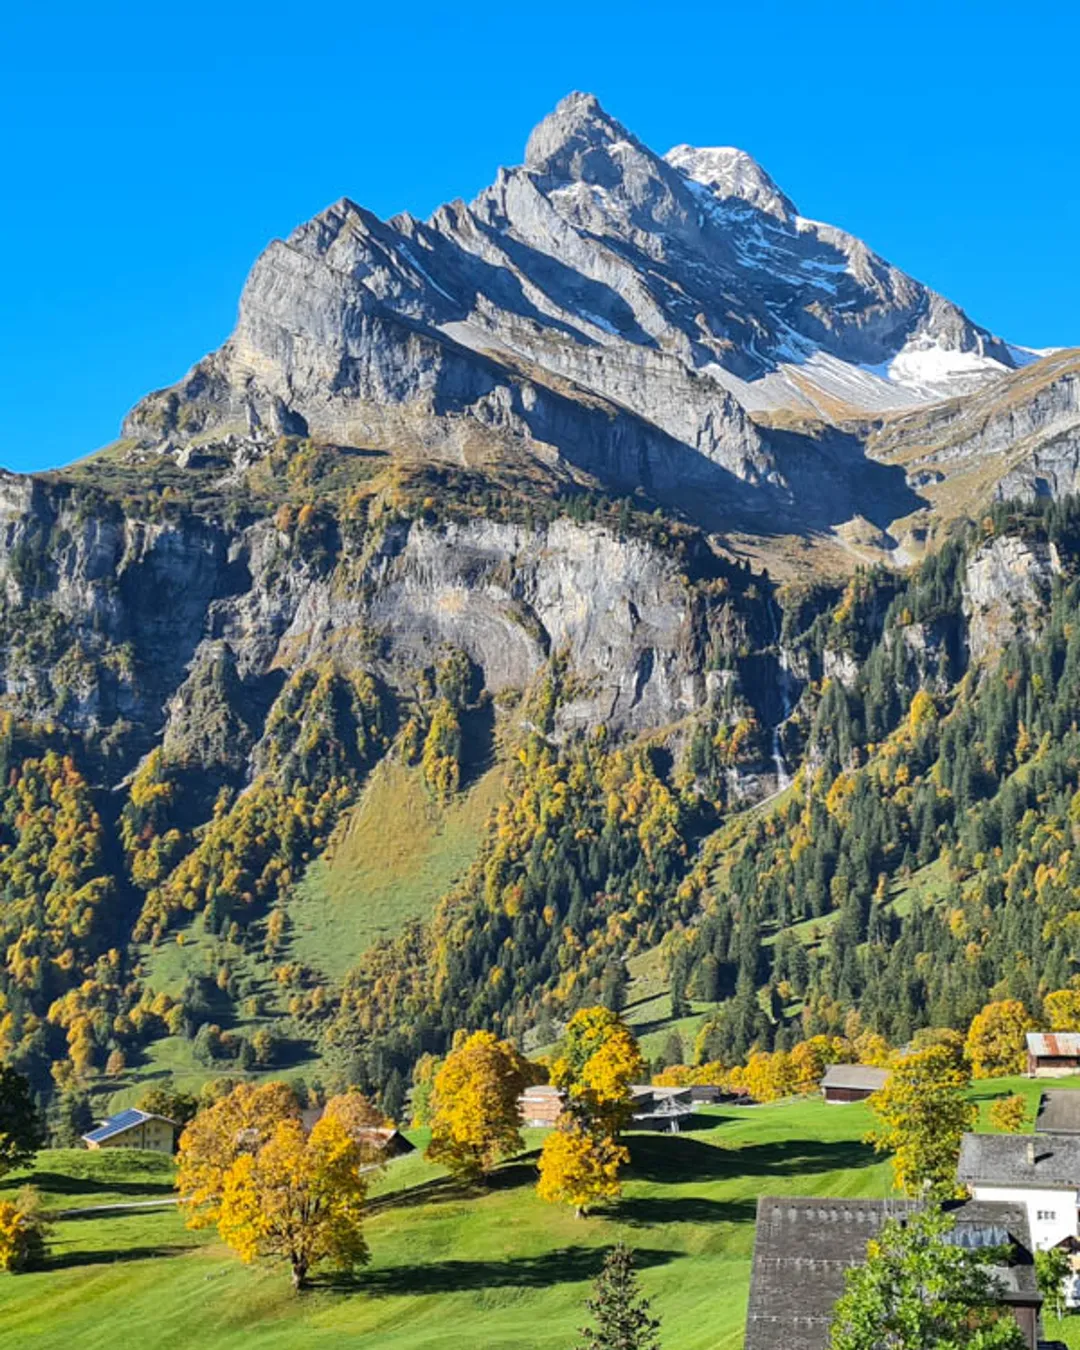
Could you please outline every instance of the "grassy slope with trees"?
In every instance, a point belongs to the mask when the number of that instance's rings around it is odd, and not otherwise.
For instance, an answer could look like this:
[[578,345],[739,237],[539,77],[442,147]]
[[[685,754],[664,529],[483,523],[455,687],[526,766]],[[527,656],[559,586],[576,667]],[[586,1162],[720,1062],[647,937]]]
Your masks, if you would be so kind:
[[[700,1116],[701,1128],[678,1137],[631,1133],[632,1161],[622,1199],[605,1214],[576,1221],[568,1208],[546,1205],[535,1196],[535,1160],[542,1133],[527,1132],[528,1153],[498,1168],[489,1187],[466,1191],[416,1153],[393,1164],[373,1190],[366,1230],[373,1261],[349,1287],[326,1282],[297,1299],[282,1269],[244,1266],[209,1233],[188,1231],[173,1208],[58,1220],[48,1269],[0,1281],[0,1315],[7,1335],[39,1348],[106,1350],[123,1338],[168,1349],[198,1342],[220,1348],[334,1344],[346,1333],[359,1350],[449,1350],[467,1340],[491,1350],[563,1350],[583,1323],[583,1301],[607,1251],[620,1238],[636,1249],[643,1289],[662,1319],[664,1350],[738,1350],[742,1341],[757,1196],[765,1192],[846,1197],[883,1197],[891,1192],[890,1166],[861,1141],[872,1120],[867,1106],[833,1107],[811,1098],[751,1108],[710,1108]],[[171,1189],[171,1163],[137,1154],[46,1151],[30,1173],[13,1174],[0,1183],[0,1198],[33,1178],[50,1209],[161,1197]],[[1034,1104],[1039,1086],[1025,1080],[1002,1079],[975,1085],[985,1130],[991,1099],[1016,1090]],[[1080,1325],[1069,1319],[1052,1333],[1080,1348]]]

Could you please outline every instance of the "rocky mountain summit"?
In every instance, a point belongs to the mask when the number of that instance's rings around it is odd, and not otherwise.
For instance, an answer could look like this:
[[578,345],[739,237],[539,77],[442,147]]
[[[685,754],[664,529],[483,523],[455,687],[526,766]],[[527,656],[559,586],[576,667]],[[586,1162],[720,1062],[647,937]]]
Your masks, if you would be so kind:
[[[571,94],[530,135],[523,165],[505,170],[471,204],[451,201],[424,223],[405,213],[383,222],[346,197],[263,252],[244,287],[236,331],[176,387],[147,397],[128,417],[123,432],[134,452],[214,457],[242,466],[258,458],[274,435],[299,434],[337,445],[391,450],[399,456],[471,465],[518,452],[556,474],[587,475],[620,491],[639,489],[694,510],[713,524],[783,514],[788,527],[828,529],[857,515],[884,525],[919,505],[901,477],[865,460],[862,431],[834,433],[841,423],[979,390],[1036,358],[974,324],[957,306],[891,265],[841,229],[805,219],[760,166],[739,149],[680,146],[659,157],[610,116],[592,95]],[[776,430],[777,415],[794,415],[814,425]]]

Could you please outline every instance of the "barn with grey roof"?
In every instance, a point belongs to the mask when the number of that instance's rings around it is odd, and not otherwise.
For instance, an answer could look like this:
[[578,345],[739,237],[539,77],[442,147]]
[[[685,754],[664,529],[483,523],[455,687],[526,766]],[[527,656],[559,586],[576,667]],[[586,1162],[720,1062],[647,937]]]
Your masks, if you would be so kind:
[[883,1087],[890,1073],[886,1068],[856,1064],[832,1064],[826,1069],[821,1085],[822,1093],[826,1103],[839,1104],[865,1100]]

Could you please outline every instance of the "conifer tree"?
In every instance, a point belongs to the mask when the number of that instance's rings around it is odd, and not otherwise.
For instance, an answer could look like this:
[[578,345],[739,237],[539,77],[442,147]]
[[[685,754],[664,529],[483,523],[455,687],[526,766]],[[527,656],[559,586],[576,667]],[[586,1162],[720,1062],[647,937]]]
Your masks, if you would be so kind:
[[660,1350],[659,1330],[661,1322],[651,1314],[649,1300],[641,1294],[634,1268],[632,1250],[620,1242],[607,1254],[602,1271],[595,1281],[592,1294],[586,1301],[586,1307],[595,1324],[582,1329],[583,1341],[579,1342],[578,1350]]
[[28,1161],[44,1141],[40,1119],[33,1100],[28,1080],[12,1068],[0,1067],[0,1176]]

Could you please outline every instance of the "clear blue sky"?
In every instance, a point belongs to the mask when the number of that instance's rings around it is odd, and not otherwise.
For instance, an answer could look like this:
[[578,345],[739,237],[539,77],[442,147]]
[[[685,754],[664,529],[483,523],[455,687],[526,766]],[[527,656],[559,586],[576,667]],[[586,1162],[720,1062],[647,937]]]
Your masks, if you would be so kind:
[[4,171],[0,184],[3,320],[0,342],[1,464],[22,470],[65,463],[114,438],[123,414],[145,391],[171,382],[229,334],[245,274],[263,245],[344,194],[385,216],[403,208],[424,216],[445,199],[473,196],[503,163],[519,163],[528,131],[568,90],[590,90],[637,135],[660,152],[677,142],[739,145],[760,160],[804,214],[842,225],[1011,341],[1037,346],[1080,344],[1080,270],[1077,266],[1080,161],[1075,94],[1080,13],[1069,3],[790,2],[469,4],[239,4],[25,5],[0,28]]

